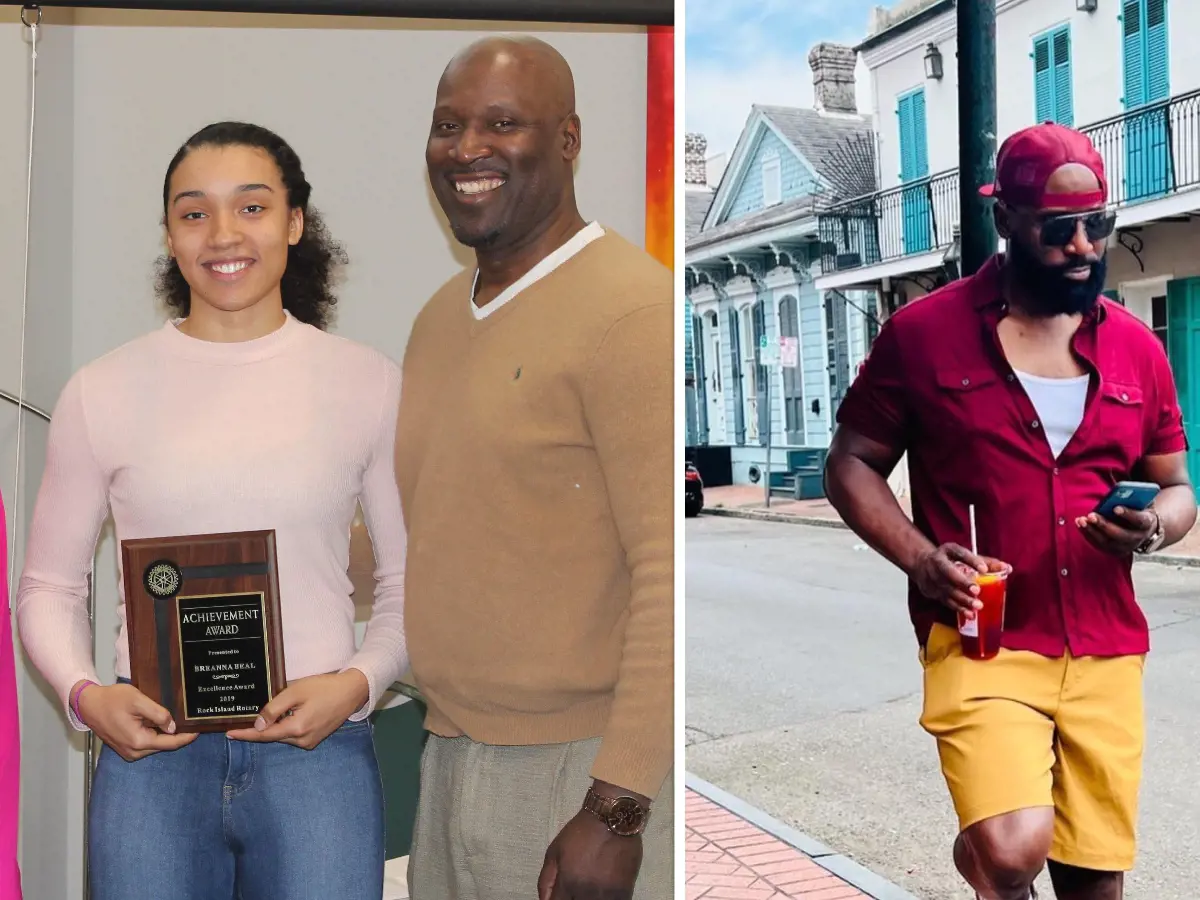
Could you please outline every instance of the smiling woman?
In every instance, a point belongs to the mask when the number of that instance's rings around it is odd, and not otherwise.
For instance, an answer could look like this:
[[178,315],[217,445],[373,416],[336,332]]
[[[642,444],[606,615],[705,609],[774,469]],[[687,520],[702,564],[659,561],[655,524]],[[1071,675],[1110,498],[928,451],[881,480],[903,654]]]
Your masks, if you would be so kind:
[[[161,896],[161,883],[144,879],[144,860],[152,856],[162,880],[191,887],[192,896],[237,896],[250,900],[306,896],[377,900],[382,892],[385,848],[381,783],[368,716],[384,690],[408,667],[403,630],[404,527],[392,465],[400,369],[380,352],[323,331],[333,304],[332,275],[341,255],[309,205],[311,189],[296,153],[277,134],[247,123],[217,123],[189,138],[168,167],[163,196],[169,256],[160,263],[159,293],[178,318],[83,367],[67,382],[52,416],[45,470],[32,523],[17,604],[21,638],[31,660],[56,690],[75,729],[90,729],[103,741],[89,807],[88,838],[91,896],[97,900],[150,900]],[[133,685],[128,625],[123,620],[117,643],[117,684],[99,685],[86,610],[87,584],[102,523],[111,509],[118,540],[274,530],[288,684],[275,685],[253,728],[178,734],[175,711],[158,704]],[[365,640],[357,647],[345,563],[355,508],[360,505],[376,553],[374,605]]]
[[[172,311],[189,320],[182,327],[186,334],[205,327],[212,310],[255,310],[252,316],[281,321],[284,309],[301,322],[325,328],[336,299],[328,285],[335,266],[347,262],[341,247],[331,239],[318,212],[309,206],[311,189],[295,151],[277,135],[259,126],[236,121],[211,124],[188,139],[169,164],[163,186],[164,224],[167,231],[168,255],[159,260],[158,293]],[[196,293],[203,302],[193,314],[191,300]]]

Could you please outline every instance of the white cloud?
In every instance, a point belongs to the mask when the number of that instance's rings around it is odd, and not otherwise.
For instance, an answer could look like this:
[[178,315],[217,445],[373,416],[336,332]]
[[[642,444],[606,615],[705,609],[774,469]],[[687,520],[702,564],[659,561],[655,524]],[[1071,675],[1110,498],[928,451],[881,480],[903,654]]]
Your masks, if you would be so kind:
[[[759,55],[752,64],[734,67],[727,64],[688,59],[686,65],[685,100],[685,131],[705,134],[709,154],[732,152],[753,104],[778,105],[808,108],[813,107],[813,76],[805,52],[787,56]],[[870,113],[872,109],[867,71],[860,61],[856,73],[857,104],[860,112]]]

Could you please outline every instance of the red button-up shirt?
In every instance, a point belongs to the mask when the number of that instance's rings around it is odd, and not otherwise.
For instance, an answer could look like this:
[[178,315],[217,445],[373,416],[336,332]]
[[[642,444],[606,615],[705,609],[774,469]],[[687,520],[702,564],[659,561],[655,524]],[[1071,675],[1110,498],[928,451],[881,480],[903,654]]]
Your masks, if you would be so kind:
[[[999,284],[999,257],[994,257],[978,272],[898,310],[882,327],[862,369],[839,408],[837,421],[873,440],[907,450],[914,524],[935,544],[954,542],[970,548],[969,505],[975,506],[979,553],[1010,563],[1003,646],[1057,657],[1068,647],[1072,655],[1110,656],[1145,653],[1149,648],[1148,625],[1134,595],[1130,559],[1111,556],[1089,545],[1073,521],[1091,511],[1117,481],[1128,479],[1143,456],[1185,451],[1187,443],[1171,370],[1161,342],[1147,326],[1122,307],[1103,298],[1072,336],[1072,349],[1091,374],[1082,423],[1056,460],[1036,410],[1003,354],[996,327],[1006,311]],[[918,639],[923,645],[935,620],[956,627],[955,613],[909,584],[909,611]]]

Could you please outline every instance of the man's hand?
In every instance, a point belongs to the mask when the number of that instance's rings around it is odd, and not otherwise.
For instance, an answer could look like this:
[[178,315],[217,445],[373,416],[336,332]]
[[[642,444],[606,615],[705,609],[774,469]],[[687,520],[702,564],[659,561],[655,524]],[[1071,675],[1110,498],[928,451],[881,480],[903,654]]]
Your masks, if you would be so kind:
[[1074,520],[1085,537],[1094,547],[1115,556],[1129,556],[1158,530],[1159,516],[1152,506],[1143,512],[1120,507],[1114,509],[1114,519],[1110,520],[1093,512]]
[[177,750],[198,738],[197,733],[175,734],[176,727],[169,711],[149,698],[130,684],[117,684],[109,686],[92,685],[84,688],[78,699],[79,719],[123,759],[131,762],[157,752]]
[[911,572],[911,576],[923,594],[931,599],[938,600],[951,609],[970,619],[983,604],[977,598],[979,589],[975,582],[975,573],[997,572],[1006,569],[1005,564],[997,559],[977,555],[957,544],[947,543],[925,553]]
[[342,673],[323,674],[299,679],[291,684],[263,707],[253,728],[240,729],[227,732],[228,738],[254,742],[283,742],[308,750],[313,749],[341,725],[368,700],[369,686],[365,674],[352,668]]
[[[584,809],[568,822],[549,846],[538,882],[538,900],[631,900],[643,857],[642,835],[625,837],[613,834],[599,817]],[[597,781],[593,788],[603,797],[632,796],[648,806],[650,800]]]

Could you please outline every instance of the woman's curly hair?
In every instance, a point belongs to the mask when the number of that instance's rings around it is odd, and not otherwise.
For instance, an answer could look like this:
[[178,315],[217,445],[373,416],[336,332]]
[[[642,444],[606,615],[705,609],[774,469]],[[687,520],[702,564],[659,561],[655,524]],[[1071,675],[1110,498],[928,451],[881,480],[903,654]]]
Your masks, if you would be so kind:
[[[329,234],[320,213],[309,207],[311,186],[306,180],[300,159],[286,141],[266,128],[242,122],[221,122],[208,125],[189,138],[177,152],[168,167],[163,188],[164,222],[169,206],[170,183],[175,170],[188,153],[200,147],[242,146],[260,149],[268,153],[279,168],[286,191],[289,208],[302,210],[304,218],[303,234],[297,244],[289,247],[286,266],[281,282],[283,308],[298,320],[322,329],[328,326],[331,312],[337,301],[332,288],[336,267],[348,262],[344,250]],[[175,259],[164,255],[156,263],[156,293],[171,312],[181,317],[188,317],[190,310],[191,290]]]

